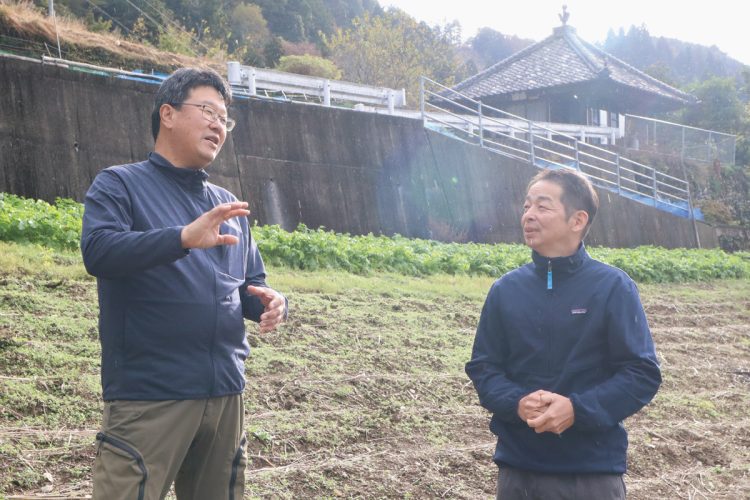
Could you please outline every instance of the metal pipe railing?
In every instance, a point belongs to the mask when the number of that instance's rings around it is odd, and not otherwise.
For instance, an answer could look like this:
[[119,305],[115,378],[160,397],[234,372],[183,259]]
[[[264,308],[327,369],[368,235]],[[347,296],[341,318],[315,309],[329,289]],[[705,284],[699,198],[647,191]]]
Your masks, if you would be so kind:
[[[688,182],[603,148],[580,141],[575,137],[497,108],[485,104],[423,76],[420,80],[420,109],[424,110],[426,106],[458,119],[460,123],[470,123],[471,127],[468,133],[455,123],[449,123],[422,111],[423,120],[425,124],[430,120],[461,131],[477,138],[480,146],[498,153],[528,161],[537,166],[552,165],[564,168],[574,168],[583,172],[596,184],[614,188],[618,192],[628,192],[651,199],[654,205],[663,203],[680,208],[685,208],[675,203],[684,203],[692,207]],[[451,110],[461,110],[472,114],[476,120],[459,115]],[[506,118],[525,126],[519,126],[507,121],[500,121]],[[497,125],[510,132],[501,131],[498,126],[490,129],[490,124]],[[516,147],[498,141],[506,141],[519,145]],[[427,89],[428,85],[437,88],[437,92]],[[435,98],[431,103],[425,99],[429,96]],[[520,138],[516,134],[528,137],[528,141]],[[474,133],[475,126],[479,133]]]

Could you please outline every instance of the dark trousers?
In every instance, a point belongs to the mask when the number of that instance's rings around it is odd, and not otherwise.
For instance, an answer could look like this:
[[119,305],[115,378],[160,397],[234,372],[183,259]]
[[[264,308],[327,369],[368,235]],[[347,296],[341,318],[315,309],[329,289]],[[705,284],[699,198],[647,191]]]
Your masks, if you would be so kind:
[[621,474],[556,474],[540,473],[502,466],[499,472],[496,500],[624,500],[626,496],[625,485]]

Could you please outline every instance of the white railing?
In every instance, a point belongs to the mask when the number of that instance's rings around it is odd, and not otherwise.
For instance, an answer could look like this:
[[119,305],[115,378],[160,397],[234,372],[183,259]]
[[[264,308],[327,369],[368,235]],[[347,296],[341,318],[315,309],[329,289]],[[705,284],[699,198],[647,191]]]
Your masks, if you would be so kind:
[[332,100],[373,105],[385,107],[392,113],[396,107],[402,107],[406,105],[405,89],[398,90],[382,87],[375,87],[349,82],[302,75],[241,65],[237,62],[228,62],[228,81],[233,87],[246,91],[249,95],[256,96],[263,92],[278,92],[287,97],[294,95],[317,98],[326,106],[330,106]]
[[[557,134],[562,134],[575,137],[582,141],[588,138],[596,138],[613,144],[621,137],[619,129],[615,127],[589,126],[585,125],[544,122],[534,122],[534,133],[540,135],[546,135],[550,137]],[[453,128],[463,128],[470,133],[479,129],[479,117],[475,114],[457,115],[451,112],[435,112],[430,115]],[[514,133],[521,128],[526,126],[524,121],[513,119],[499,119],[489,123],[483,123],[484,130],[491,132]],[[422,115],[419,110],[397,109],[390,114],[402,117],[422,120]],[[354,109],[378,114],[382,109],[361,105],[357,105]]]
[[537,167],[572,168],[580,171],[589,177],[594,184],[633,198],[644,198],[657,207],[662,204],[686,211],[692,217],[692,206],[688,182],[664,173],[603,148],[589,144],[561,131],[484,104],[422,76],[420,83],[420,113],[426,127],[438,127],[451,133],[456,138],[482,147],[499,154],[531,163]]

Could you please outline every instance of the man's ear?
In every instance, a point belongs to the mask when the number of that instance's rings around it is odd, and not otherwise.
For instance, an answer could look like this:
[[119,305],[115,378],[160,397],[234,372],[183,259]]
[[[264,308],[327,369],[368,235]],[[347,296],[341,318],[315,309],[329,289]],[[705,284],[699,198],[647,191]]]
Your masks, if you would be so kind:
[[160,121],[160,128],[170,129],[173,127],[176,116],[175,117],[176,109],[168,104],[162,104],[159,109]]
[[578,210],[569,218],[569,222],[571,230],[582,234],[585,230],[588,223],[589,217],[588,213],[583,210]]

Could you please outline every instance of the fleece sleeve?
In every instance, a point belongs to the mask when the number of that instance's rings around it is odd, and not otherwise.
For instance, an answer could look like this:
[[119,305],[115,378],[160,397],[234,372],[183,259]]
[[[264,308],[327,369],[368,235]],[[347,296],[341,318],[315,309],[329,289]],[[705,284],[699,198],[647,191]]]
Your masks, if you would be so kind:
[[97,175],[85,197],[81,246],[84,265],[89,273],[97,277],[114,279],[157,266],[170,263],[185,256],[188,252],[182,248],[181,241],[182,226],[168,227],[143,231],[134,231],[131,201],[126,188],[116,173],[105,169]]
[[612,376],[602,383],[583,392],[570,394],[575,414],[575,427],[581,430],[595,431],[614,426],[649,403],[656,393],[661,383],[661,375],[652,338],[636,286],[630,279],[626,278],[617,284],[607,302],[607,317],[606,321],[609,364],[612,368]]
[[517,413],[518,404],[521,398],[529,392],[525,388],[509,379],[504,368],[508,354],[504,338],[505,333],[502,327],[498,288],[498,281],[489,292],[482,310],[473,346],[471,360],[466,364],[465,371],[473,383],[479,397],[480,404],[501,420],[511,423],[523,423]]

